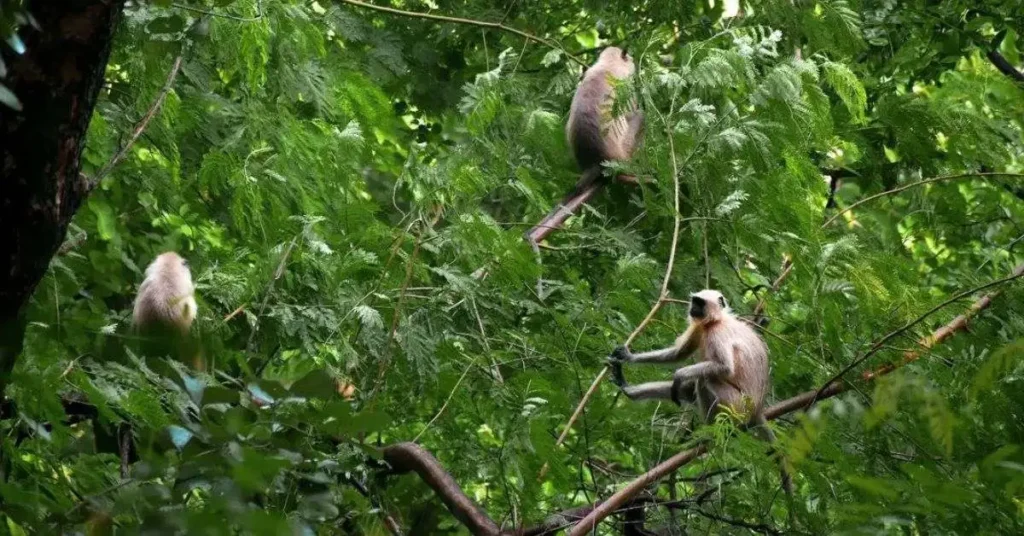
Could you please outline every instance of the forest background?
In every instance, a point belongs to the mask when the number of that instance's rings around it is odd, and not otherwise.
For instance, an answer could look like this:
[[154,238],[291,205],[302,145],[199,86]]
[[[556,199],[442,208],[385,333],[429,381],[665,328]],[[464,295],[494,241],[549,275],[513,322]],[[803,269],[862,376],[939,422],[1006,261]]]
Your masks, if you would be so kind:
[[[1024,6],[1016,1],[779,0],[732,3],[675,0],[526,2],[519,1],[193,0],[140,2],[0,0],[0,255],[6,267],[0,277],[0,527],[12,534],[155,532],[283,534],[533,534],[864,533],[1020,533],[1024,526],[1024,398],[1020,362],[1024,346],[1024,220],[1024,76],[1020,51]],[[669,344],[685,325],[687,294],[705,287],[720,288],[743,319],[765,319],[772,366],[771,423],[797,488],[791,503],[779,491],[777,459],[727,419],[696,429],[692,410],[626,401],[602,376],[605,357],[619,343],[643,351]],[[620,90],[638,98],[647,115],[646,138],[627,169],[643,180],[640,187],[610,186],[547,241],[538,258],[521,236],[572,186],[578,175],[564,139],[564,120],[582,69],[607,45],[628,46],[637,63],[637,79]],[[132,301],[149,260],[168,248],[188,257],[197,286],[199,332],[211,365],[204,374],[164,361],[109,357],[126,342]],[[92,420],[119,432],[112,449],[95,444]],[[670,371],[636,369],[630,379],[665,379]]]

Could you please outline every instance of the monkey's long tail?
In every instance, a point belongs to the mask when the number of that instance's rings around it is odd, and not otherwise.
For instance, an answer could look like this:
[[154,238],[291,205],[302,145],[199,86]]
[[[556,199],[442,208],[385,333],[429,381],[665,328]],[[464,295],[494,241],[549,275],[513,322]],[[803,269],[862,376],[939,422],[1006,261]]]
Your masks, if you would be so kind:
[[[752,424],[756,432],[760,434],[764,440],[770,444],[770,455],[774,457],[778,454],[775,447],[776,441],[776,436],[769,426],[763,414],[759,414],[753,421]],[[780,477],[783,490],[792,503],[793,487],[792,478],[781,456],[777,456],[780,467]]]
[[559,204],[536,225],[523,236],[533,245],[538,244],[559,227],[585,203],[593,197],[604,184],[601,180],[602,168],[597,165],[584,172],[571,192],[565,196]]

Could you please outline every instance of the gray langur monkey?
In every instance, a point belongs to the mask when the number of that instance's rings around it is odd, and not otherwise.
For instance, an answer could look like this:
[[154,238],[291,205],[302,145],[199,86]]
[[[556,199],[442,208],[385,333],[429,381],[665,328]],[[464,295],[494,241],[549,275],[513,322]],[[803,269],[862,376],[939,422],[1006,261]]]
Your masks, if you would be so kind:
[[609,47],[602,51],[596,63],[586,70],[573,98],[566,127],[566,137],[583,174],[578,182],[572,196],[602,176],[601,162],[613,160],[629,160],[643,133],[644,117],[634,102],[618,115],[614,115],[614,84],[630,79],[635,71],[633,60],[623,48]]
[[[197,306],[194,296],[194,285],[187,261],[174,252],[166,252],[157,256],[146,269],[144,279],[134,302],[132,330],[139,340],[135,346],[144,356],[163,358],[169,355],[199,370],[206,369],[202,354],[190,331],[197,314]],[[116,426],[94,418],[93,431],[97,452],[121,453],[131,463],[138,459],[130,425],[123,421]],[[122,478],[127,478],[127,472],[122,468]]]
[[179,356],[192,361],[195,367],[202,369],[201,357],[191,343],[190,329],[197,313],[197,306],[194,294],[194,286],[188,262],[175,252],[166,252],[161,254],[146,268],[145,275],[134,304],[133,319],[133,328],[138,335],[144,338],[149,349],[158,350],[165,350],[167,346],[177,349]]
[[[582,174],[574,187],[551,212],[525,234],[537,253],[537,246],[544,238],[556,229],[599,189],[594,185],[602,178],[602,161],[627,161],[642,138],[644,118],[635,101],[616,110],[615,103],[615,85],[631,78],[635,71],[633,60],[624,50],[617,47],[608,47],[602,51],[597,62],[585,71],[572,101],[566,128],[567,140]],[[618,180],[631,183],[637,182],[634,177],[619,175]]]
[[[688,328],[670,348],[635,354],[621,346],[615,349],[609,359],[613,381],[630,400],[669,399],[680,405],[684,402],[696,405],[705,422],[711,422],[725,407],[747,419],[745,423],[770,444],[776,439],[764,416],[764,400],[769,387],[768,347],[753,328],[732,314],[723,295],[715,290],[703,290],[691,295]],[[623,376],[622,363],[665,363],[682,361],[696,351],[700,353],[699,362],[679,368],[674,372],[672,381],[651,382],[638,385],[629,385]],[[792,480],[784,466],[781,472],[782,485],[788,495],[792,495]]]

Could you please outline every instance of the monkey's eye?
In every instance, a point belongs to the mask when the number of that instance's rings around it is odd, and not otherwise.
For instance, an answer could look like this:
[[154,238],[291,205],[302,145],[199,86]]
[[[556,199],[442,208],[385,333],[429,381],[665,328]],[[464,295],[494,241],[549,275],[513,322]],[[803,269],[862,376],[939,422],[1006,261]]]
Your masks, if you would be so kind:
[[704,299],[697,296],[694,296],[691,298],[691,302],[696,305],[705,305],[706,301]]
[[722,298],[721,295],[718,299],[719,305],[723,308],[727,307],[726,301],[723,296]]

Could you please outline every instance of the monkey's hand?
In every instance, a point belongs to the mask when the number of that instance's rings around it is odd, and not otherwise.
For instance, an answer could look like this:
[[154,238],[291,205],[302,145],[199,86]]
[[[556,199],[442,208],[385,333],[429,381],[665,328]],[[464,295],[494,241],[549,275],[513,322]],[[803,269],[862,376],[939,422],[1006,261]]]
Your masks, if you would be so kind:
[[633,356],[631,352],[624,346],[620,345],[615,348],[612,352],[609,357],[609,361],[615,361],[619,363],[628,362],[633,361]]

